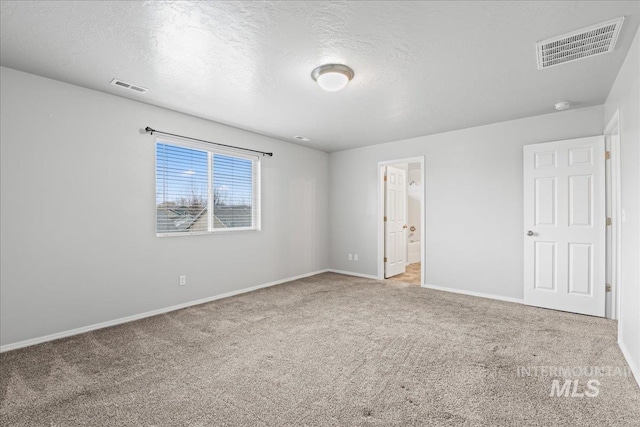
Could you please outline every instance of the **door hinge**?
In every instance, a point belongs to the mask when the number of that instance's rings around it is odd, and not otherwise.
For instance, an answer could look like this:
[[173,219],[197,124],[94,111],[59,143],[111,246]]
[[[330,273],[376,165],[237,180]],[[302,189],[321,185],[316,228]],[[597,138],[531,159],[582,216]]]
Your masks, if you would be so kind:
[[606,224],[607,226],[611,226],[612,224],[612,219],[609,217],[607,217],[606,220]]
[[605,159],[608,160],[609,160],[611,156],[611,152],[609,151],[605,151]]
[[611,284],[606,284],[605,287],[606,292],[611,292],[612,290]]
[[383,219],[384,222],[388,221],[387,220],[387,216],[384,216]]
[[388,176],[384,175],[384,179],[382,179],[386,182],[387,181],[387,177]]
[[384,257],[384,261],[386,264],[387,260],[387,257]]

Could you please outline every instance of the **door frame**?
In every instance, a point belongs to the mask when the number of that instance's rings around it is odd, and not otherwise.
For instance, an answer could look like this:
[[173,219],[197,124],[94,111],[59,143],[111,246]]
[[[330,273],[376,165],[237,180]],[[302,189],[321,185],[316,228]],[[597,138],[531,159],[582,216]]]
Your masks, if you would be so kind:
[[425,287],[426,279],[426,245],[425,241],[426,231],[425,211],[426,193],[425,156],[418,156],[416,157],[404,158],[393,160],[382,161],[378,162],[377,166],[378,198],[376,219],[378,223],[378,235],[377,239],[378,245],[378,253],[377,260],[378,270],[377,275],[379,280],[384,280],[384,223],[383,219],[384,215],[384,167],[402,163],[420,163],[420,174],[422,178],[422,197],[420,209],[421,245],[421,287]]
[[[611,210],[612,225],[607,227],[611,237],[611,247],[609,248],[611,252],[611,265],[607,265],[606,268],[611,270],[611,281],[610,304],[607,305],[607,318],[615,319],[619,319],[619,312],[622,284],[620,280],[621,274],[621,247],[620,243],[621,231],[621,206],[620,201],[621,187],[620,164],[620,120],[619,109],[617,109],[609,121],[603,133],[605,137],[605,149],[610,152],[610,157],[608,166],[610,170],[610,177],[606,176],[606,191],[611,193],[611,206],[607,206],[607,210]],[[618,134],[618,138],[614,140],[610,137],[614,134]],[[607,196],[607,204],[609,199]]]

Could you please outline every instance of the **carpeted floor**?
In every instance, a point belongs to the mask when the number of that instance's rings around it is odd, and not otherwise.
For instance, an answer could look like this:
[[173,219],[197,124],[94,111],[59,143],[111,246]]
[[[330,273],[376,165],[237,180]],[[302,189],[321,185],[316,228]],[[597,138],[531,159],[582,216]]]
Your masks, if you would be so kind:
[[[369,280],[329,273],[126,324],[7,353],[0,354],[0,426],[388,426],[554,426],[558,425],[637,426],[640,421],[640,390],[630,375],[599,376],[598,397],[549,397],[553,378],[544,375],[518,376],[518,367],[627,367],[615,341],[616,324],[612,321],[437,291],[394,282]],[[586,391],[587,376],[569,376],[579,381],[577,392]]]

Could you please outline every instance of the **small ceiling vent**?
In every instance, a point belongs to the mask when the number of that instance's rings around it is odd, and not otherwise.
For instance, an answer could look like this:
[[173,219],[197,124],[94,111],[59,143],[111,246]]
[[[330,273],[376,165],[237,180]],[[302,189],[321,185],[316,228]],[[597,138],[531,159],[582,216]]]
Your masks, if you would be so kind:
[[571,32],[566,34],[541,41],[536,44],[538,70],[544,69],[565,63],[613,51],[617,39],[624,19],[624,16],[616,19]]
[[148,89],[143,87],[124,82],[120,80],[114,78],[111,82],[112,85],[116,86],[133,91],[139,93],[145,93],[149,90]]

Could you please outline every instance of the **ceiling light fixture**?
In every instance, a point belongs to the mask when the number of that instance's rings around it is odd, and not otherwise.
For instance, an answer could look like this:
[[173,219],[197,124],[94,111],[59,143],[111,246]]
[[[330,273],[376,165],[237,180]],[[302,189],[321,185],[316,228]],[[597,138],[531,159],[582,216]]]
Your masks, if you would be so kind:
[[567,101],[562,101],[555,104],[555,109],[558,111],[563,111],[569,109],[571,106],[571,102]]
[[297,136],[293,136],[293,138],[300,141],[307,142],[311,141],[310,139],[299,135],[295,135]]
[[337,91],[345,87],[348,82],[354,78],[354,71],[348,66],[340,64],[325,64],[314,69],[310,76],[318,83],[321,88],[327,91]]

